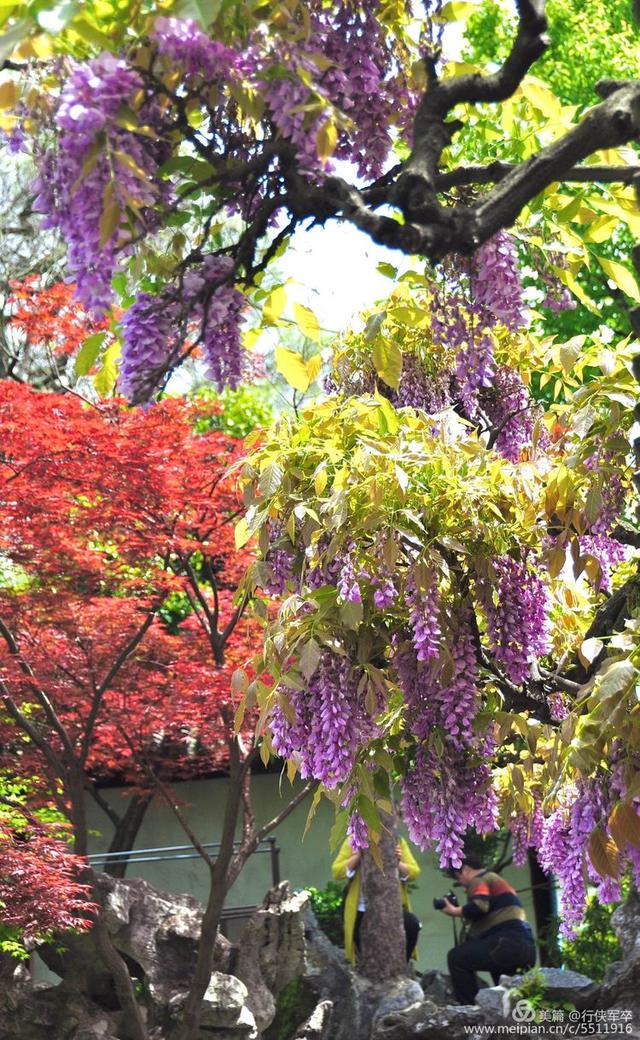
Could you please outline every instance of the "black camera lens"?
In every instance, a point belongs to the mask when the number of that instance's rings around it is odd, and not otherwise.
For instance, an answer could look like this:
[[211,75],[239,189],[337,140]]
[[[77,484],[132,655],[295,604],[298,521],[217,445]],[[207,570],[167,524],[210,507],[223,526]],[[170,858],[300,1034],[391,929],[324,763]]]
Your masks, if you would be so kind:
[[458,907],[458,900],[453,890],[446,893],[445,898],[433,898],[433,907],[437,910],[443,910],[445,907],[445,900],[454,906]]

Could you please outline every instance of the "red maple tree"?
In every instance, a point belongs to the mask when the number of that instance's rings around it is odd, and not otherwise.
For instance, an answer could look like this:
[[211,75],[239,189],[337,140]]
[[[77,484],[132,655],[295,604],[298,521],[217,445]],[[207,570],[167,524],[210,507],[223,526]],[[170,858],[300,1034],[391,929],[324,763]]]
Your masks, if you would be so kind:
[[55,282],[50,285],[43,285],[40,275],[30,275],[22,281],[11,282],[11,294],[7,302],[10,314],[9,326],[24,336],[27,347],[47,347],[55,355],[68,357],[75,354],[87,337],[107,329],[109,323],[104,319],[94,317],[74,299],[75,283]]
[[[130,411],[115,401],[91,409],[72,396],[39,393],[18,383],[0,383],[3,438],[0,453],[0,559],[4,560],[0,592],[0,740],[14,773],[31,778],[33,806],[52,804],[70,820],[76,853],[84,856],[87,847],[86,790],[94,796],[116,827],[115,846],[127,848],[153,791],[167,796],[167,781],[190,778],[227,767],[230,756],[247,764],[255,752],[251,719],[243,736],[234,735],[231,674],[251,655],[260,631],[236,591],[251,555],[234,547],[234,520],[241,506],[229,468],[240,456],[242,444],[219,432],[196,433],[194,428],[203,411],[201,406],[169,399],[145,413]],[[120,816],[101,798],[99,782],[117,777],[134,786],[135,796]],[[0,873],[22,852],[10,835],[0,843]],[[42,881],[49,862],[42,846]],[[38,844],[25,843],[32,861]],[[43,929],[50,923],[43,912]]]
[[4,812],[0,809],[0,902],[3,926],[27,941],[67,929],[83,930],[89,927],[95,905],[89,902],[89,887],[79,881],[81,866],[79,858],[71,853],[65,843],[31,814],[19,809]]

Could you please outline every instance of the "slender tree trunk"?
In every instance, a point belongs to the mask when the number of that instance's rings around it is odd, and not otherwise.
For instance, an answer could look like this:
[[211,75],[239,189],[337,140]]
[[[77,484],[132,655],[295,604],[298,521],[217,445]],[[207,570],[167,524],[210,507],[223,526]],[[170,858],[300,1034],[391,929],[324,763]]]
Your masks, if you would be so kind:
[[559,954],[557,940],[554,927],[554,911],[552,891],[552,883],[542,869],[534,849],[530,849],[528,855],[529,870],[532,888],[532,898],[534,909],[535,924],[540,954],[541,965],[559,966]]
[[82,766],[75,762],[70,765],[68,779],[66,787],[70,803],[70,819],[73,831],[74,843],[73,852],[80,856],[86,856],[88,852],[88,827],[86,811],[85,788]]
[[[113,853],[127,851],[132,849],[148,807],[154,795],[150,794],[133,795],[129,801],[125,812],[122,816],[110,842],[108,852]],[[128,865],[129,857],[123,857],[115,861],[105,860],[104,872],[116,878],[124,878]]]
[[98,948],[111,973],[120,1006],[126,1018],[126,1028],[131,1040],[149,1040],[149,1034],[139,1005],[137,1001],[129,970],[125,961],[112,943],[103,915],[102,910],[96,920],[93,930]]
[[227,890],[227,877],[233,856],[235,835],[241,807],[243,779],[237,737],[230,744],[230,774],[224,820],[218,857],[210,870],[210,882],[208,899],[202,923],[196,966],[190,991],[182,1013],[181,1022],[175,1034],[175,1040],[196,1040],[198,1033],[202,1001],[211,977],[218,928]]
[[406,945],[397,860],[395,849],[397,841],[394,821],[387,815],[382,821],[385,828],[380,839],[379,848],[383,871],[375,863],[370,853],[365,852],[362,862],[365,910],[360,935],[360,972],[368,979],[379,982],[407,975]]

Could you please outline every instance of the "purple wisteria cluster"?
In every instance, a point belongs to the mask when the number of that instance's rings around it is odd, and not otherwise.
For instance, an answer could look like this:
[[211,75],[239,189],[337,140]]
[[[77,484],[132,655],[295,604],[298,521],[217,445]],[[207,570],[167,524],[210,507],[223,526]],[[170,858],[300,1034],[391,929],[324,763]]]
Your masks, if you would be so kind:
[[479,402],[482,412],[487,418],[494,433],[494,446],[502,456],[512,462],[517,462],[523,449],[531,443],[537,410],[535,404],[517,371],[506,366],[502,366],[497,369],[491,386],[480,391]]
[[492,331],[498,324],[515,333],[524,326],[526,316],[517,250],[512,236],[502,230],[481,246],[467,266],[466,278],[450,265],[447,275],[448,284],[432,291],[430,304],[432,333],[436,342],[455,353],[453,395],[458,397],[468,418],[475,419],[479,409],[497,432],[495,449],[515,462],[523,446],[530,442],[533,423],[528,406],[531,398],[516,372],[495,363]]
[[597,874],[586,852],[590,836],[595,827],[605,825],[612,807],[610,794],[605,794],[605,786],[590,779],[564,791],[564,802],[543,821],[542,832],[538,853],[541,865],[546,872],[555,874],[561,884],[561,933],[568,938],[572,938],[583,916],[587,897],[587,880],[601,886],[603,901],[619,898],[619,888],[612,890],[611,879],[604,879]]
[[133,403],[147,402],[179,358],[183,349],[192,349],[196,343],[200,345],[206,364],[206,375],[221,389],[226,386],[236,388],[242,376],[244,349],[242,345],[240,325],[247,298],[232,284],[233,262],[228,256],[205,256],[201,266],[191,269],[185,274],[180,287],[171,286],[156,298],[142,292],[122,318],[123,345],[120,369],[120,388]]
[[[162,140],[142,137],[122,125],[121,112],[143,88],[141,76],[124,61],[108,54],[84,63],[75,63],[62,91],[55,118],[58,134],[57,148],[43,154],[34,188],[37,196],[33,207],[44,215],[44,226],[58,229],[67,243],[69,271],[77,286],[77,297],[90,309],[100,313],[108,308],[112,300],[111,279],[133,233],[157,227],[157,205],[167,197],[167,187],[156,175],[157,169],[170,155]],[[158,124],[159,111],[153,99],[146,99],[138,109],[140,123]]]
[[151,38],[156,43],[158,55],[175,65],[182,66],[187,74],[205,79],[209,84],[227,79],[231,71],[241,67],[241,59],[236,51],[214,40],[197,25],[193,20],[161,16],[156,18]]
[[330,536],[325,534],[320,539],[315,547],[313,557],[309,552],[310,564],[305,574],[304,580],[307,587],[311,590],[317,589],[325,585],[337,586],[337,584],[343,563],[342,555],[337,554],[330,557],[328,553],[330,542]]
[[[334,62],[334,68],[328,70],[323,82],[328,82],[328,92],[333,103],[348,116],[352,128],[341,134],[335,157],[356,163],[360,176],[376,177],[381,174],[392,144],[388,128],[394,121],[396,113],[415,108],[416,95],[398,74],[392,51],[385,38],[381,24],[375,16],[379,3],[363,5],[344,3],[338,5],[334,19],[328,20],[322,36],[325,47],[323,53]],[[331,9],[324,7],[324,18]]]
[[428,414],[435,414],[441,411],[451,403],[451,374],[446,371],[428,373],[421,361],[414,353],[405,353],[403,357],[403,365],[398,390],[391,393],[390,398],[395,407],[409,407],[424,411]]
[[593,557],[599,565],[599,574],[593,583],[595,590],[609,594],[612,590],[612,575],[615,568],[629,557],[629,548],[617,540],[605,534],[579,535],[580,554]]
[[[513,683],[519,685],[528,678],[532,662],[549,652],[548,592],[540,577],[531,570],[526,563],[505,555],[492,560],[496,580],[490,585],[484,581],[478,583],[478,589],[487,619],[487,632],[495,659],[503,666],[507,678]],[[494,589],[497,596],[497,606],[493,598]]]
[[213,381],[219,389],[237,387],[242,377],[243,353],[240,325],[247,302],[245,295],[232,284],[234,264],[229,256],[206,256],[200,267],[191,271],[184,279],[184,290],[187,301],[193,300],[193,309],[188,318],[199,323],[207,377]]
[[296,557],[293,547],[287,537],[285,543],[284,530],[282,523],[274,521],[268,521],[269,547],[264,560],[269,566],[271,575],[265,587],[265,591],[270,595],[279,596],[283,594],[292,578],[293,568]]
[[[396,115],[414,107],[416,98],[401,75],[383,28],[376,16],[377,0],[364,6],[345,2],[329,5],[316,0],[309,5],[310,24],[309,39],[304,49],[279,41],[277,52],[261,57],[255,74],[258,86],[264,91],[270,117],[277,131],[294,145],[298,162],[306,172],[317,174],[323,167],[318,152],[318,136],[330,120],[340,122],[334,156],[355,163],[361,176],[376,177],[381,174],[393,142],[388,127],[398,120]],[[341,114],[336,121],[333,112]]]
[[464,607],[450,617],[449,672],[445,677],[438,661],[432,660],[426,663],[420,660],[413,643],[405,645],[394,654],[394,664],[407,708],[406,716],[409,729],[419,740],[428,740],[435,729],[439,729],[449,745],[459,751],[472,746],[474,740],[473,723],[478,707],[478,678],[477,655],[473,637],[470,610]]
[[493,344],[490,334],[486,331],[476,333],[472,331],[467,341],[460,345],[456,358],[455,374],[459,396],[466,414],[470,418],[474,418],[477,412],[478,392],[487,388],[492,387],[496,371],[493,353]]
[[629,557],[629,549],[612,535],[625,505],[626,491],[624,482],[616,465],[615,455],[605,445],[601,450],[586,459],[584,467],[595,475],[602,474],[597,486],[600,493],[601,503],[597,517],[591,524],[587,533],[579,536],[580,554],[592,556],[598,563],[601,569],[599,575],[593,583],[598,591],[610,593],[612,589],[612,571]]
[[460,337],[460,321],[452,325],[453,330],[458,329],[459,343],[456,355],[456,372],[459,394],[467,415],[472,418],[476,415],[479,393],[495,387],[494,396],[498,399],[505,391],[512,392],[512,387],[496,384],[496,367],[490,330],[499,324],[515,333],[524,323],[523,287],[520,275],[517,252],[513,238],[508,233],[500,231],[477,250],[469,269],[469,298],[461,303],[460,309],[467,312],[466,328]]
[[481,245],[474,255],[471,276],[471,292],[472,304],[483,312],[485,320],[489,321],[491,316],[511,331],[516,331],[524,325],[523,287],[520,274],[517,251],[513,237],[506,232],[501,231]]
[[555,314],[566,310],[576,309],[576,301],[567,287],[550,267],[567,268],[566,258],[561,254],[548,253],[541,257],[542,261],[538,269],[538,274],[545,293],[541,305],[549,309]]
[[393,577],[382,569],[373,579],[375,587],[373,598],[374,604],[377,609],[383,610],[395,603],[398,597],[398,590],[394,582]]
[[527,861],[527,855],[530,848],[536,849],[541,845],[544,821],[540,799],[536,797],[532,811],[528,813],[520,812],[512,816],[509,825],[512,841],[512,848],[513,862],[518,866],[524,866]]
[[410,623],[413,634],[413,642],[418,661],[427,661],[437,657],[439,653],[441,632],[439,617],[439,595],[437,582],[434,572],[430,571],[423,585],[417,583],[414,577],[410,576],[407,582],[406,600],[410,608]]
[[423,847],[432,843],[436,845],[443,866],[458,865],[463,852],[466,830],[472,826],[482,834],[495,828],[497,815],[497,802],[490,783],[491,775],[487,760],[493,747],[492,737],[476,735],[473,725],[479,706],[477,653],[475,648],[469,607],[457,608],[451,617],[451,639],[448,647],[449,671],[445,675],[440,661],[420,662],[413,643],[402,644],[396,650],[393,661],[406,706],[406,725],[420,742],[414,763],[402,781],[402,811],[412,841]]
[[282,691],[290,703],[295,719],[291,720],[279,704],[272,710],[270,722],[274,751],[281,756],[298,761],[301,777],[319,779],[329,789],[347,780],[354,765],[356,756],[361,746],[376,734],[374,723],[365,710],[357,691],[360,675],[347,658],[325,650],[320,663],[303,690],[286,689]]
[[119,374],[119,388],[131,402],[147,401],[161,382],[170,359],[171,350],[176,344],[176,330],[178,319],[178,303],[164,303],[147,293],[139,293],[135,301],[121,319],[123,346]]
[[347,828],[347,834],[351,847],[354,851],[367,849],[369,845],[368,829],[365,821],[357,811],[351,814]]
[[358,603],[362,602],[362,594],[355,568],[352,552],[350,551],[343,555],[338,577],[337,587],[339,595],[342,601],[346,603]]
[[401,809],[411,840],[422,849],[434,842],[443,868],[460,866],[464,852],[464,840],[468,828],[473,827],[481,834],[495,830],[497,825],[497,801],[491,783],[491,773],[488,763],[472,764],[468,758],[447,748],[445,753],[439,755],[434,744],[423,744],[417,750],[415,762],[402,780]]

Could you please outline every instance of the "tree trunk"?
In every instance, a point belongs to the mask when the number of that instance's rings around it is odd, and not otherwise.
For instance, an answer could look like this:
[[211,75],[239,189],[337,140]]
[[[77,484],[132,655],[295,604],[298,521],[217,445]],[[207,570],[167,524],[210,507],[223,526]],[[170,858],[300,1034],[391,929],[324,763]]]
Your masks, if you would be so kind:
[[540,954],[540,963],[544,966],[560,966],[560,960],[554,918],[554,908],[552,890],[552,883],[542,869],[534,849],[530,849],[528,855],[529,870],[531,880],[535,922]]
[[229,781],[225,811],[218,855],[210,869],[209,892],[202,924],[196,964],[190,989],[182,1014],[182,1019],[173,1040],[196,1040],[201,1013],[202,1003],[210,979],[219,924],[226,893],[226,881],[234,850],[234,840],[241,807],[243,771],[241,766],[238,737],[229,742]]
[[[148,807],[153,797],[151,793],[132,796],[111,840],[108,850],[109,853],[121,852],[131,850],[135,841]],[[114,877],[124,878],[128,864],[128,857],[123,857],[115,861],[106,860],[104,871]]]
[[77,762],[70,762],[65,794],[69,797],[70,807],[69,816],[71,823],[74,841],[73,846],[73,852],[79,856],[86,856],[88,852],[88,829],[86,809],[84,777],[82,766]]
[[362,864],[364,895],[366,910],[362,922],[360,937],[360,973],[372,981],[380,982],[407,975],[406,944],[396,851],[397,836],[392,818],[386,815],[382,820],[384,828],[378,845],[383,866],[383,872],[379,869],[369,852],[363,853]]

